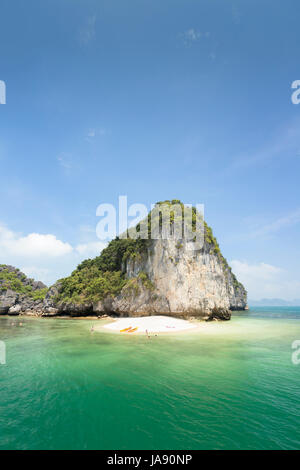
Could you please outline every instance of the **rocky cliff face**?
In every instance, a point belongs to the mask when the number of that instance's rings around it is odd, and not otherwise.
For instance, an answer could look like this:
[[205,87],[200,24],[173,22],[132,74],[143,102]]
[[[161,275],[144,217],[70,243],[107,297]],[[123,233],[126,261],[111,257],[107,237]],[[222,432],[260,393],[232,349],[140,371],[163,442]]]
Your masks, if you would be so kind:
[[[212,250],[210,243],[205,243],[201,250],[191,251],[186,240],[176,240],[161,239],[151,241],[148,250],[140,257],[129,258],[124,267],[127,279],[136,280],[135,288],[124,287],[119,296],[114,299],[111,306],[112,310],[120,314],[127,312],[131,314],[149,314],[153,313],[211,317],[229,319],[231,310],[242,310],[246,307],[247,297],[245,289],[236,279],[222,256]],[[138,278],[146,275],[149,281],[148,286]]]
[[[230,319],[232,310],[242,310],[246,308],[247,296],[245,288],[237,280],[223,256],[210,228],[204,222],[204,244],[198,249],[186,239],[163,238],[147,240],[123,239],[115,238],[99,256],[92,260],[86,260],[67,278],[60,280],[46,292],[43,284],[34,282],[12,267],[3,267],[2,280],[0,267],[0,313],[18,314],[34,312],[45,316],[62,315],[71,315],[75,316],[90,315],[115,314],[121,316],[133,316],[158,314],[226,320]],[[174,201],[165,201],[172,205]]]
[[25,274],[18,269],[8,265],[0,265],[0,314],[18,315],[19,314],[42,314],[43,310],[43,300],[47,287],[42,282],[38,282],[26,277]]

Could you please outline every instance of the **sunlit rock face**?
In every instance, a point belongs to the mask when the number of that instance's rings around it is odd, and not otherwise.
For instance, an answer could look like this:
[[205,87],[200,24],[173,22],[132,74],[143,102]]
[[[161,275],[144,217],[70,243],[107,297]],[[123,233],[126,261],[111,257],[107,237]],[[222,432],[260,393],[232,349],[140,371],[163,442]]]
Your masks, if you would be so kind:
[[[128,259],[124,268],[128,279],[137,280],[137,285],[128,291],[127,285],[122,291],[112,302],[112,310],[119,314],[143,314],[164,313],[191,316],[200,316],[209,318],[230,319],[230,310],[241,310],[246,308],[247,296],[245,289],[236,279],[222,256],[211,249],[211,245],[205,242],[201,249],[195,250],[191,247],[191,243],[185,240],[159,239],[151,241],[147,251],[141,256]],[[147,285],[138,280],[141,274],[146,274],[151,284]]]
[[79,316],[113,314],[121,316],[131,316],[165,314],[169,315],[202,318],[209,320],[230,320],[232,310],[242,310],[246,308],[247,296],[246,290],[236,278],[223,255],[211,229],[196,208],[190,208],[190,212],[186,213],[185,207],[179,200],[159,202],[144,220],[111,241],[98,257],[83,261],[71,275],[58,281],[48,291],[42,283],[38,283],[11,267],[3,267],[2,276],[0,264],[0,312],[13,314],[34,312],[47,316],[64,315]]

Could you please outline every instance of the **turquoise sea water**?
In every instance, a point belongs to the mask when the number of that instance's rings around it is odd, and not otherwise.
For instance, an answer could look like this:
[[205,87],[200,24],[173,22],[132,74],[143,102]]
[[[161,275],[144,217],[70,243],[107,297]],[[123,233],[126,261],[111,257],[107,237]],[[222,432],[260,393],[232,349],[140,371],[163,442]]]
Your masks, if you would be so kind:
[[105,332],[90,332],[92,321],[86,320],[19,318],[0,317],[0,339],[6,343],[7,363],[0,366],[0,449],[300,449],[300,365],[294,365],[291,360],[293,340],[300,339],[300,308],[273,308],[256,308],[235,314],[230,322],[204,324],[201,331],[147,339],[143,336],[121,335]]

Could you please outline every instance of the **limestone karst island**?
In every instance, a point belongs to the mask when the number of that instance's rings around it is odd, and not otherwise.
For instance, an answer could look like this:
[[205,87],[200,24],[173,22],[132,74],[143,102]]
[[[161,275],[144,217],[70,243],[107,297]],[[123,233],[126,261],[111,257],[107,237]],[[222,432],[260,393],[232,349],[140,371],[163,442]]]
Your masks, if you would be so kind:
[[[158,315],[205,320],[230,320],[232,310],[245,310],[247,303],[247,295],[245,289],[235,276],[223,255],[210,227],[204,222],[203,244],[191,250],[190,241],[184,237],[184,230],[180,239],[174,237],[151,239],[151,226],[154,222],[150,212],[148,216],[149,239],[130,238],[130,230],[127,238],[118,237],[111,241],[98,257],[83,261],[69,277],[60,280],[48,289],[43,283],[29,279],[15,267],[0,265],[0,313],[9,315],[66,316],[89,316],[138,317]],[[182,202],[174,200],[156,204],[156,207],[168,207],[172,209],[177,202],[183,208]],[[170,216],[170,235],[175,223],[174,214],[171,209]],[[193,208],[194,220],[197,209]]]
[[0,368],[0,450],[96,450],[100,469],[166,470],[204,465],[200,450],[300,450],[300,184],[300,52],[299,1],[259,0],[5,0],[0,3]]

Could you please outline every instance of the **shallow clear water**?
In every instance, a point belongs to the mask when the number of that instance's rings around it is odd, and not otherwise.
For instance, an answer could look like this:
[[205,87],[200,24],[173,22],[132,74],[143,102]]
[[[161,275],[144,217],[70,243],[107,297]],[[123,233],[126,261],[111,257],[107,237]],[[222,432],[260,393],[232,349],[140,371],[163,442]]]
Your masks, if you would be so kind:
[[118,335],[106,332],[89,332],[93,322],[86,320],[19,318],[0,317],[0,339],[7,343],[7,365],[0,365],[0,449],[291,449],[300,448],[300,366],[293,365],[291,343],[300,337],[300,308],[255,308],[248,312],[235,314],[230,322],[203,324],[202,331],[166,336],[160,335],[149,340],[144,336]]

